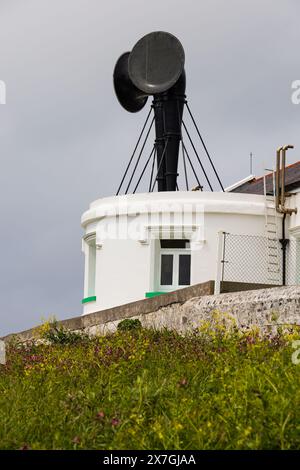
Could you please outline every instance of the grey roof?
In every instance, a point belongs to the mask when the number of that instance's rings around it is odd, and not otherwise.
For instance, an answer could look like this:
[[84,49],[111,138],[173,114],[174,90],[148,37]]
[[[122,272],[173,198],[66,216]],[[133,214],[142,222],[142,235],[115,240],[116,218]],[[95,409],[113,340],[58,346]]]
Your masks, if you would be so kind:
[[[285,185],[286,191],[290,191],[300,187],[300,161],[297,162],[286,167],[285,174]],[[264,194],[264,186],[263,177],[259,177],[240,185],[229,192],[241,193],[256,194]],[[273,193],[273,187],[272,174],[270,173],[266,175],[267,194]]]

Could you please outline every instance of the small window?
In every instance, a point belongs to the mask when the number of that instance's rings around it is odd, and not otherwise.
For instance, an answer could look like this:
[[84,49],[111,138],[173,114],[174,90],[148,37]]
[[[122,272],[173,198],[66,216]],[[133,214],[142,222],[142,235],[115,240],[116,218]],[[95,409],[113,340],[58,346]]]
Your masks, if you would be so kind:
[[190,277],[191,259],[191,255],[189,254],[179,254],[179,285],[190,285]]
[[174,290],[182,286],[187,286],[191,284],[191,261],[190,242],[189,240],[175,239],[164,239],[160,241],[160,247],[159,264],[157,268],[158,272],[158,288],[163,291]]
[[189,240],[179,239],[162,239],[160,240],[161,248],[164,249],[183,249],[190,248],[190,242]]
[[88,297],[96,295],[95,294],[95,287],[96,267],[96,247],[94,242],[92,245],[89,245],[89,252],[88,257],[89,255],[88,264],[88,291],[87,295]]
[[161,282],[160,280],[161,285],[168,285],[168,286],[173,284],[173,255],[171,254],[162,254],[161,257]]

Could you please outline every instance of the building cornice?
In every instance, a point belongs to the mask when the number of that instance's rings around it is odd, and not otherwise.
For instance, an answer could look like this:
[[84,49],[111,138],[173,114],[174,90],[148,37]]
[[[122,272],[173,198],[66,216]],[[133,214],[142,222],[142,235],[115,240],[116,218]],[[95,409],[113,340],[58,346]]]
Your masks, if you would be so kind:
[[183,212],[202,212],[206,214],[213,213],[229,213],[239,215],[265,215],[265,200],[264,196],[258,195],[233,193],[183,192],[165,193],[156,193],[138,194],[100,199],[91,204],[90,209],[83,214],[81,221],[83,227],[85,228],[90,224],[99,221],[104,218],[109,218],[123,216],[135,216],[145,214],[158,214],[168,210],[176,215]]

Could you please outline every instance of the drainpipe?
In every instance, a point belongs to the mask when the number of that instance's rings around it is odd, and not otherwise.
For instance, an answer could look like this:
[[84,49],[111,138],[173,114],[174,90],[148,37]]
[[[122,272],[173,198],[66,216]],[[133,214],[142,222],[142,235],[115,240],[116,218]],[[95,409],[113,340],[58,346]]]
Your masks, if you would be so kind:
[[286,209],[285,206],[285,172],[286,156],[286,152],[288,149],[292,149],[295,147],[292,145],[287,145],[282,148],[282,160],[281,179],[281,210],[283,211],[292,213],[291,210]]
[[286,239],[285,234],[285,229],[286,211],[283,215],[282,222],[282,238],[278,241],[281,243],[282,251],[282,285],[285,286],[286,284],[286,248],[289,242],[289,239]]
[[275,182],[276,204],[276,209],[278,212],[283,214],[282,223],[282,237],[279,241],[282,247],[282,285],[286,285],[286,249],[290,239],[286,239],[285,234],[285,223],[287,214],[297,213],[297,208],[293,209],[287,208],[285,206],[285,175],[286,153],[287,149],[292,149],[295,147],[292,145],[286,145],[286,146],[278,148],[276,154],[276,177]]
[[279,213],[280,209],[279,207],[280,199],[280,159],[281,155],[282,147],[281,147],[277,149],[276,156],[276,174],[275,184],[276,204],[276,209]]

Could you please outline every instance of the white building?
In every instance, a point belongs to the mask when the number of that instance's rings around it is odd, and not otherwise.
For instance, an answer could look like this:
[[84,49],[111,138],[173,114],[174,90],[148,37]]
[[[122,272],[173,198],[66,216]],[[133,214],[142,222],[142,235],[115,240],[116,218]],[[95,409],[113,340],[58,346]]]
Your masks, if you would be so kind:
[[[85,277],[83,307],[83,313],[86,314],[142,299],[187,286],[211,280],[219,280],[222,273],[222,254],[224,239],[220,235],[221,231],[241,237],[236,244],[245,237],[250,237],[247,242],[253,253],[260,257],[261,240],[268,240],[268,229],[276,224],[276,237],[281,238],[283,214],[275,211],[275,198],[261,194],[251,194],[250,186],[254,184],[256,192],[262,192],[256,187],[263,184],[263,180],[252,178],[232,186],[224,192],[179,191],[173,192],[162,192],[109,197],[94,201],[82,217],[82,226],[85,232],[83,239],[83,250],[85,257]],[[300,213],[294,213],[285,217],[286,238],[300,238]],[[298,181],[294,181],[291,195],[287,198],[286,207],[295,208],[300,205],[300,177]],[[237,245],[238,259],[235,266],[239,266],[241,278],[245,265],[258,266],[259,259],[255,260],[256,256],[248,256],[248,261]],[[270,269],[270,255],[281,266],[281,252],[267,245],[263,252],[265,257],[266,269]],[[293,267],[292,283],[297,282],[295,271],[296,255],[292,254],[295,263],[289,262],[289,271]],[[286,175],[289,182],[296,165],[287,168]],[[281,283],[281,267],[272,283]],[[255,272],[249,282],[259,282]],[[268,278],[264,278],[263,282],[268,284]],[[244,281],[238,278],[233,280]]]

